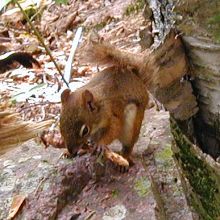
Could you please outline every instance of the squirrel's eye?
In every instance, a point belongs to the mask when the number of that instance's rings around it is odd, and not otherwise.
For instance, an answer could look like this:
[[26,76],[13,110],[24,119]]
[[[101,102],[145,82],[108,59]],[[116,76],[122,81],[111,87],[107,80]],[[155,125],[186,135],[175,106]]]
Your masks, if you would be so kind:
[[89,134],[89,127],[88,126],[84,124],[81,128],[80,132],[80,136],[83,137]]

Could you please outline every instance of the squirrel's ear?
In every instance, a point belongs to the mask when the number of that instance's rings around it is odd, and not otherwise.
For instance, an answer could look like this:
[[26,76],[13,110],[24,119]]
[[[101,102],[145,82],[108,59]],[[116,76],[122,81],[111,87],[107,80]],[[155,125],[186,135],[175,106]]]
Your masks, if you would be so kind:
[[61,96],[61,100],[62,104],[66,103],[70,95],[71,91],[70,89],[66,89],[62,92]]
[[94,101],[94,97],[92,93],[88,90],[85,90],[82,94],[83,99],[85,107],[89,109],[89,111],[93,112],[97,110],[97,106],[96,108]]

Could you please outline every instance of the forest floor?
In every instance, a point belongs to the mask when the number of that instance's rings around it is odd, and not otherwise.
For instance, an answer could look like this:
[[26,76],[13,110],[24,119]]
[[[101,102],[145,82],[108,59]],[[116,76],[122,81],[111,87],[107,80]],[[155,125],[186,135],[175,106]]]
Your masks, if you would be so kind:
[[[172,138],[169,127],[169,114],[163,110],[157,111],[155,107],[146,111],[140,137],[134,149],[134,155],[135,165],[126,173],[113,173],[97,182],[92,179],[74,201],[70,201],[61,212],[57,215],[57,219],[94,219],[115,220],[126,219],[149,220],[154,219],[185,220],[196,219],[187,204],[176,165],[171,152]],[[84,26],[83,41],[88,38],[89,30],[95,29],[107,40],[119,47],[129,51],[136,52],[141,50],[139,34],[141,29],[147,26],[147,22],[142,15],[142,1],[123,0],[105,1],[77,1],[72,4],[61,7],[53,4],[44,12],[39,25],[40,29],[49,43],[54,56],[60,67],[64,68],[66,58],[70,50],[73,33],[70,29]],[[60,94],[62,90],[56,92],[58,86],[63,86],[61,80],[57,86],[58,74],[54,74],[55,69],[45,52],[37,52],[36,58],[43,64],[41,70],[27,70],[23,68],[17,70],[11,70],[2,75],[0,79],[2,99],[6,109],[12,107],[22,114],[24,120],[31,119],[37,121],[48,118],[55,117],[60,110]],[[17,195],[27,195],[36,191],[42,179],[49,175],[51,169],[66,160],[60,157],[62,150],[51,147],[46,149],[37,141],[29,141],[0,157],[0,219],[7,219],[12,200]],[[81,63],[78,55],[84,53],[79,48],[75,57],[73,76],[70,86],[73,90],[82,85],[92,76],[97,68]],[[22,48],[25,42],[29,50],[40,47],[31,33],[25,40],[22,36],[26,30],[10,29],[9,33],[17,32],[18,38],[8,44],[11,48]],[[116,142],[111,145],[113,151],[120,148],[120,144]],[[72,213],[79,213],[78,218],[73,218]],[[8,104],[9,98],[12,102]],[[70,19],[70,25],[67,24]]]

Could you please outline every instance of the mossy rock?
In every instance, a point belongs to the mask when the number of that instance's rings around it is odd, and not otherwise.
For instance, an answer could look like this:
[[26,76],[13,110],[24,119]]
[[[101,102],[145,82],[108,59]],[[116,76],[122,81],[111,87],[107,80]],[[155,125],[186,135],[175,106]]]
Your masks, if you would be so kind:
[[201,151],[197,146],[190,142],[188,138],[183,134],[175,120],[171,118],[171,131],[174,137],[175,143],[172,147],[174,153],[174,157],[179,165],[188,201],[199,215],[200,215],[201,219],[208,220],[214,220],[220,219],[220,164],[216,162],[209,156]]

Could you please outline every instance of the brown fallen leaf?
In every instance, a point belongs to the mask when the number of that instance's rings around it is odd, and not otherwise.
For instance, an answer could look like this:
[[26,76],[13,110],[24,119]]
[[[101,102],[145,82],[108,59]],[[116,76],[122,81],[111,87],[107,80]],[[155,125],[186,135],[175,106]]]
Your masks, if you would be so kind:
[[6,219],[13,219],[18,213],[25,201],[26,197],[23,195],[15,195],[13,198],[12,203],[10,208],[8,218]]
[[45,130],[41,135],[41,137],[40,135],[41,140],[45,146],[46,149],[48,147],[51,146],[55,148],[65,148],[65,145],[60,133],[58,130]]

